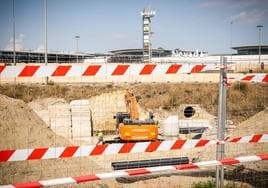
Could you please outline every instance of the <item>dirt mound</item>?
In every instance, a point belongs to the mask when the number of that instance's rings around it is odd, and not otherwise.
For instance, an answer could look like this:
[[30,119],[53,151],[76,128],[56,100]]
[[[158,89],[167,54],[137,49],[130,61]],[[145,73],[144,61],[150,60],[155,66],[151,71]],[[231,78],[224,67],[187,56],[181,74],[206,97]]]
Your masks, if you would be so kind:
[[244,135],[259,134],[268,133],[268,108],[266,108],[266,109],[258,113],[247,120],[243,122],[235,129],[231,132],[231,136],[233,137],[235,136]]
[[[266,108],[265,110],[258,113],[247,120],[243,122],[236,128],[231,132],[229,134],[231,138],[236,137],[253,135],[254,134],[264,134],[268,132],[268,126],[267,128],[268,118],[268,109]],[[225,157],[233,157],[262,154],[268,153],[267,143],[225,143]],[[193,151],[184,154],[191,154],[192,157],[196,158],[201,161],[207,160],[211,160],[215,159],[216,153],[216,147],[213,145],[208,147],[196,149]],[[245,165],[247,167],[253,170],[266,171],[268,170],[268,161],[262,161],[264,162],[249,163]]]
[[[5,136],[0,136],[0,149],[24,149],[26,148],[62,146],[72,145],[68,140],[53,133],[37,115],[34,111],[29,108],[23,101],[0,95],[0,134]],[[48,160],[26,161],[0,163],[0,184],[6,184],[27,181],[34,181],[44,179],[56,178],[60,177],[73,176],[84,174],[89,174],[98,171],[104,171],[97,164],[96,166],[97,161],[103,159],[95,157],[93,162],[92,158],[83,158],[64,159],[58,160],[54,159]]]
[[[230,136],[232,137],[236,137],[249,135],[256,134],[263,134],[268,133],[268,108],[266,108],[266,109],[258,113],[252,117],[247,120],[243,122],[235,129],[231,132],[230,131]],[[227,151],[229,155],[230,156],[247,155],[268,153],[268,150],[267,143],[251,144],[232,144],[230,143],[227,147]],[[267,168],[264,170],[268,170],[268,162],[262,162],[266,164],[266,166],[261,166]]]
[[0,96],[0,133],[5,136],[0,138],[0,147],[3,149],[14,149],[39,147],[58,146],[63,146],[70,145],[70,142],[52,132],[32,109],[29,108],[23,101],[14,99],[1,95]]

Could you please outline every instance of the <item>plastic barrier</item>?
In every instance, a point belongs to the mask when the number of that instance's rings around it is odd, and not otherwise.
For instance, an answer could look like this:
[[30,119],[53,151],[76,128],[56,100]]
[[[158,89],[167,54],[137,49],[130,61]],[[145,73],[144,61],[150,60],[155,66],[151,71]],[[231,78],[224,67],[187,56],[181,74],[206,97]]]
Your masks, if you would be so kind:
[[258,73],[260,74],[249,74],[241,76],[236,78],[232,77],[228,77],[228,81],[234,82],[235,81],[253,82],[259,83],[258,82],[268,83],[268,74],[262,73]]
[[144,75],[166,75],[170,74],[191,73],[195,73],[213,70],[217,70],[218,66],[214,65],[192,64],[173,64],[167,63],[165,64],[104,64],[76,65],[72,64],[60,65],[24,65],[10,66],[0,65],[0,76],[4,78],[7,77],[73,77],[102,76],[115,76]]
[[164,141],[144,142],[128,143],[108,144],[98,145],[76,146],[62,147],[40,148],[29,149],[7,150],[0,150],[0,162],[2,162],[32,160],[52,159],[59,158],[65,158],[78,157],[93,156],[115,154],[131,153],[148,152],[165,151],[192,148],[202,147],[215,144],[222,144],[227,142],[238,143],[257,143],[268,142],[268,134],[255,134],[255,135],[233,138],[221,141],[213,140],[198,139],[186,140],[178,139],[180,140],[168,140]]

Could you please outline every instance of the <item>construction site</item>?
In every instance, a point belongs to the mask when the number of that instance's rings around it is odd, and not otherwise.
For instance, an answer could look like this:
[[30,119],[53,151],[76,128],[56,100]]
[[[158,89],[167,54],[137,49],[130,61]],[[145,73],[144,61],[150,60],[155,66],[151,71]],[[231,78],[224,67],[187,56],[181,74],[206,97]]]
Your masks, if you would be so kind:
[[[121,125],[117,125],[114,117],[119,112],[129,113],[126,96],[126,90],[141,99],[135,105],[139,116],[132,123],[137,124],[138,128],[156,127],[157,130],[149,128],[150,133],[156,132],[149,138],[138,137],[121,138],[125,143],[134,143],[130,141],[145,143],[149,141],[157,142],[183,140],[217,140],[218,84],[208,83],[153,83],[109,84],[83,84],[79,85],[51,83],[47,85],[33,84],[1,84],[0,88],[1,94],[1,145],[1,184],[33,181],[106,172],[113,171],[112,163],[117,162],[139,160],[137,161],[170,158],[187,157],[187,162],[209,161],[215,159],[216,153],[216,145],[211,145],[204,148],[194,148],[197,142],[192,142],[187,149],[163,151],[157,151],[153,145],[152,151],[146,152],[139,151],[119,154],[117,149],[102,152],[91,157],[89,153],[82,157],[73,156],[78,147],[98,145],[98,131],[102,130],[104,141],[111,141],[103,144],[108,145],[121,144],[118,129]],[[266,83],[256,83],[238,82],[233,84],[228,88],[227,101],[227,120],[226,135],[231,138],[267,133],[267,115],[268,87]],[[214,168],[192,171],[156,173],[151,175],[126,178],[127,177],[76,185],[80,187],[153,187],[157,183],[158,187],[165,187],[168,183],[169,187],[190,187],[200,182],[212,181],[215,177]],[[227,165],[225,171],[225,183],[233,187],[267,187],[267,162],[257,162],[240,165]],[[20,153],[21,157],[30,155],[32,148],[47,148],[62,148],[58,152],[66,151],[66,157],[56,154],[50,159],[38,160],[38,153],[35,160],[18,159],[14,158],[14,162],[5,162],[7,155],[4,150],[18,150],[28,148],[28,154]],[[266,143],[225,143],[225,157],[232,157],[252,155],[267,152]],[[154,120],[150,121],[148,114],[153,114]],[[73,150],[63,150],[65,146],[73,148]],[[131,128],[136,125],[124,125]],[[125,168],[132,165],[130,161]],[[39,157],[45,156],[43,152]],[[109,143],[114,139],[115,143]]]
[[[161,48],[153,49],[152,44],[152,21],[157,13],[147,6],[141,11],[142,29],[142,48],[115,50],[104,53],[83,53],[78,51],[79,34],[75,36],[77,51],[72,53],[49,52],[47,48],[47,0],[44,0],[45,36],[45,47],[44,52],[24,50],[16,50],[16,42],[13,36],[13,50],[0,50],[0,187],[7,188],[70,187],[115,188],[149,188],[153,187],[162,188],[170,187],[185,188],[268,188],[268,53],[266,45],[261,45],[261,33],[262,25],[257,26],[259,33],[259,45],[252,45],[235,47],[231,46],[231,53],[212,55],[203,50],[183,50],[179,49],[169,50]],[[15,5],[13,0],[13,31],[15,36]],[[238,50],[234,54],[232,50]]]

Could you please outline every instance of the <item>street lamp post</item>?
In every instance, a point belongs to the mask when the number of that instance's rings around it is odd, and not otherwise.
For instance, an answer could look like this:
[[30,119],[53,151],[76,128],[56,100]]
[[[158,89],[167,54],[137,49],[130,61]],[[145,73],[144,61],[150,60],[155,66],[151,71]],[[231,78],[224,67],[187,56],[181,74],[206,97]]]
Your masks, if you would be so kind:
[[76,42],[76,46],[77,60],[77,64],[78,62],[78,50],[79,52],[78,44],[80,36],[76,35],[78,36],[75,36]]
[[258,28],[259,32],[259,65],[261,62],[261,30],[263,26],[264,25],[257,25],[256,27]]
[[232,50],[233,52],[232,47],[233,43],[232,45],[233,33],[233,21],[231,21],[230,24],[230,46],[231,58],[230,62],[232,63]]
[[45,64],[46,66],[48,62],[47,53],[47,0],[44,0],[44,7],[45,11],[44,9],[45,15]]
[[16,51],[15,44],[16,46],[15,39],[16,41],[15,36],[15,4],[14,0],[13,1],[13,65],[16,65]]

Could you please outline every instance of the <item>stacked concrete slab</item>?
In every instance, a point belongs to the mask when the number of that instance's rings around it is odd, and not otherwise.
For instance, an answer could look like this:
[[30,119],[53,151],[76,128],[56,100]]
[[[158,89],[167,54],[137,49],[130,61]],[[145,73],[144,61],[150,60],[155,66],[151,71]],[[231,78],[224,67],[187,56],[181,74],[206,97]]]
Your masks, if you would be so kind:
[[50,128],[57,134],[69,139],[78,139],[91,136],[91,113],[89,104],[89,100],[74,100],[69,103],[62,99],[51,99],[49,100],[45,99],[42,101],[38,101],[29,103],[29,105],[41,118],[47,125]]
[[48,112],[49,120],[48,124],[51,129],[57,134],[63,136],[67,138],[71,138],[71,119],[70,115],[69,104],[68,103],[56,102],[54,103],[49,105],[48,108]]
[[71,120],[72,132],[72,136],[77,139],[77,138],[86,137],[90,137],[91,135],[91,111],[88,100],[75,100],[70,102],[70,108]]

